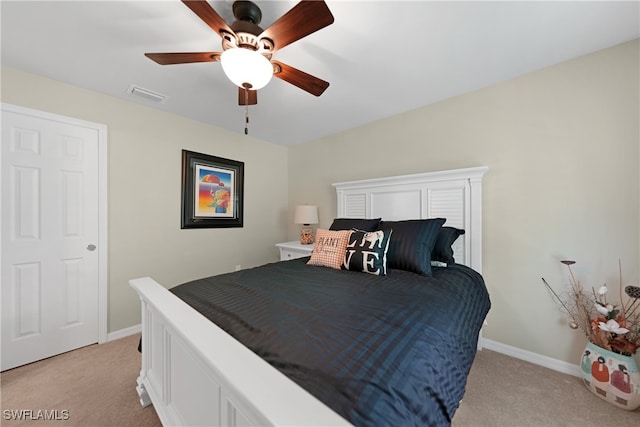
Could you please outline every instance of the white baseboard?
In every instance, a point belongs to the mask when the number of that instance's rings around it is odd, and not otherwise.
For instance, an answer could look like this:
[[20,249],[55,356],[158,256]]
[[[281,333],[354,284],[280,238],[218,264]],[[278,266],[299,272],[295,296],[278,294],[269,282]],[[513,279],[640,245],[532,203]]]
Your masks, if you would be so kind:
[[581,368],[577,365],[573,364],[515,347],[485,338],[482,341],[483,348],[503,354],[538,365],[563,373],[578,377],[582,377]]
[[141,333],[141,324],[138,325],[112,332],[107,334],[107,342],[122,338],[139,333]]

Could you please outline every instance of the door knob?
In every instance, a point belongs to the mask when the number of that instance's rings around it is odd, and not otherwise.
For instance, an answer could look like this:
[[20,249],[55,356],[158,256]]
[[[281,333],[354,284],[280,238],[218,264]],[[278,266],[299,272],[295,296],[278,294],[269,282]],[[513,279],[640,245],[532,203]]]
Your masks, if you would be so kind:
[[89,244],[86,249],[89,251],[94,251],[96,248],[96,246],[92,244]]

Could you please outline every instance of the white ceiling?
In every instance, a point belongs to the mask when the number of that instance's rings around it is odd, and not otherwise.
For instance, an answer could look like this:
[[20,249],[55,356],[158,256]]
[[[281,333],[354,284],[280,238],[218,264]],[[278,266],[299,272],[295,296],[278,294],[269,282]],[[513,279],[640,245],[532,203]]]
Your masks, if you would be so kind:
[[[336,20],[333,24],[277,52],[273,58],[330,82],[330,87],[318,98],[276,78],[258,93],[258,105],[249,108],[249,135],[284,146],[303,143],[474,90],[576,57],[640,37],[640,1],[569,2],[349,1],[326,1]],[[197,120],[244,134],[244,107],[237,106],[237,89],[224,75],[219,63],[186,64],[161,66],[142,56],[146,52],[221,51],[220,38],[180,1],[13,1],[1,0],[1,58],[2,64]],[[263,12],[262,28],[266,28],[298,2],[255,0]],[[131,83],[169,97],[165,103],[159,104],[126,93]],[[233,0],[210,2],[215,10],[229,23],[233,22],[231,8]]]

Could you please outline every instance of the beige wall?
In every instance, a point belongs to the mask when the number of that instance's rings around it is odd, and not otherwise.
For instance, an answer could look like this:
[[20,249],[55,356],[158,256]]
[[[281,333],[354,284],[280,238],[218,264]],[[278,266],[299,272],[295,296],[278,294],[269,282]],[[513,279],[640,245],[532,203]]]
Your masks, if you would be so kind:
[[[289,152],[289,204],[311,203],[320,205],[320,226],[329,227],[337,206],[331,182],[476,166],[489,166],[483,185],[483,271],[493,304],[484,334],[489,339],[573,363],[577,362],[585,341],[581,334],[568,328],[565,319],[541,283],[541,275],[561,291],[568,280],[559,259],[576,259],[575,272],[585,286],[616,285],[618,281],[618,258],[623,264],[624,283],[639,283],[640,192],[639,159],[639,44],[636,40],[480,90],[323,139],[291,148]],[[296,238],[296,228],[289,226],[289,238]]]
[[[124,101],[9,68],[2,67],[2,102],[18,105],[108,125],[109,289],[108,329],[111,333],[140,323],[139,300],[128,284],[129,279],[142,276],[150,276],[169,287],[191,279],[232,271],[237,264],[247,267],[278,260],[278,252],[273,244],[286,239],[288,202],[287,152],[286,148]],[[243,161],[245,165],[245,188],[244,227],[225,229],[180,230],[181,153],[182,149]],[[268,186],[263,177],[269,176]]]

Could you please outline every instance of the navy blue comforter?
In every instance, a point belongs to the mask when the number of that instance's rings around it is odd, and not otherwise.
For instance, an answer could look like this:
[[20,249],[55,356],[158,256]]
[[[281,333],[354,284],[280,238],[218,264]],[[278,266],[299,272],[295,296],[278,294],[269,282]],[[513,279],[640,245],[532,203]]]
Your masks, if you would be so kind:
[[401,270],[390,270],[384,278],[363,273],[306,265],[308,258],[279,262],[241,271],[198,280],[175,287],[171,291],[356,426],[448,426],[464,394],[467,377],[476,352],[478,334],[490,306],[490,300],[482,278],[478,273],[462,265],[434,268],[432,279]]

